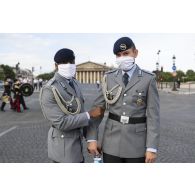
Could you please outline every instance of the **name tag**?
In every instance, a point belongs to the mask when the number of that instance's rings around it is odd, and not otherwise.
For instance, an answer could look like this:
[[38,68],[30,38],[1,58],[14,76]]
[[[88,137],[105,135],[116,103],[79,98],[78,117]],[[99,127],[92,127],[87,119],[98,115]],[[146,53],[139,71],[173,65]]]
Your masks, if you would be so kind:
[[128,124],[129,122],[129,117],[125,116],[121,116],[120,121],[120,122],[124,124]]

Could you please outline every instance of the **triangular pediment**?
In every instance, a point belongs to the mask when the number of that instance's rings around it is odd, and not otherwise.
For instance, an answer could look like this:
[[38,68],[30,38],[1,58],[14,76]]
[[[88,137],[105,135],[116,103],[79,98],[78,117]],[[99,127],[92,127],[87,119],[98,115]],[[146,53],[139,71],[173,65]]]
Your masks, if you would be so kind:
[[100,70],[98,69],[103,70],[110,69],[108,66],[101,64],[89,61],[87,62],[85,62],[77,65],[77,70]]

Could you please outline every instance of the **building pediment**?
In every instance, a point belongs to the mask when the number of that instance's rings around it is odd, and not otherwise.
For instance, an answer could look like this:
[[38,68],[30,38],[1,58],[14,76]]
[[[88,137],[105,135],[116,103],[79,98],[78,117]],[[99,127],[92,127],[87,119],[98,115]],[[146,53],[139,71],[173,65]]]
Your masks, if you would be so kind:
[[106,71],[110,69],[111,68],[105,65],[96,63],[89,61],[87,62],[85,62],[77,65],[77,71],[99,71],[103,70],[102,71],[106,70]]
[[96,81],[101,82],[102,79],[105,73],[113,68],[106,66],[106,64],[101,64],[89,61],[77,65],[76,78],[80,83],[83,83],[94,84],[98,82]]

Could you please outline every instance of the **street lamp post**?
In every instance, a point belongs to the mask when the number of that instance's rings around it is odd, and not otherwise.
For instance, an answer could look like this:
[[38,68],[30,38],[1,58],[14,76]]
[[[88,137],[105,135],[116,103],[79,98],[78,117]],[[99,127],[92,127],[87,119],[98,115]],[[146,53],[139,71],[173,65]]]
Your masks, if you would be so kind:
[[159,85],[160,79],[159,80],[160,77],[159,67],[160,63],[160,55],[159,57],[161,50],[158,50],[157,55],[158,56],[156,64],[156,73],[158,86],[159,89]]
[[160,63],[156,62],[156,77],[157,79],[156,78],[158,86],[159,89],[159,64]]
[[160,58],[159,53],[160,55],[161,50],[158,50],[157,54],[158,56],[158,62],[160,65]]
[[163,67],[161,65],[161,67],[160,76],[161,74],[160,78],[161,86],[161,91],[163,88],[163,75],[162,77],[163,73]]
[[173,86],[172,91],[177,91],[176,84],[176,69],[175,62],[176,58],[175,55],[173,55],[172,60],[173,60],[173,64],[172,68],[173,72]]

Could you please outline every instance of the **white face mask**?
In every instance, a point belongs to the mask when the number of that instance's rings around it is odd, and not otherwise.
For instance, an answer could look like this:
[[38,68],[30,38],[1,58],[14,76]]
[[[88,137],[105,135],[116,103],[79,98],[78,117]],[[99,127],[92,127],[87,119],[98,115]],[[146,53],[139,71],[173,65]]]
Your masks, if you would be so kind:
[[62,76],[68,79],[70,79],[75,76],[76,70],[76,65],[74,64],[62,64],[58,65],[58,73]]
[[126,56],[121,56],[123,57],[118,57],[116,60],[116,64],[118,65],[120,69],[124,71],[128,71],[132,69],[134,67],[135,63],[135,59],[134,57]]

